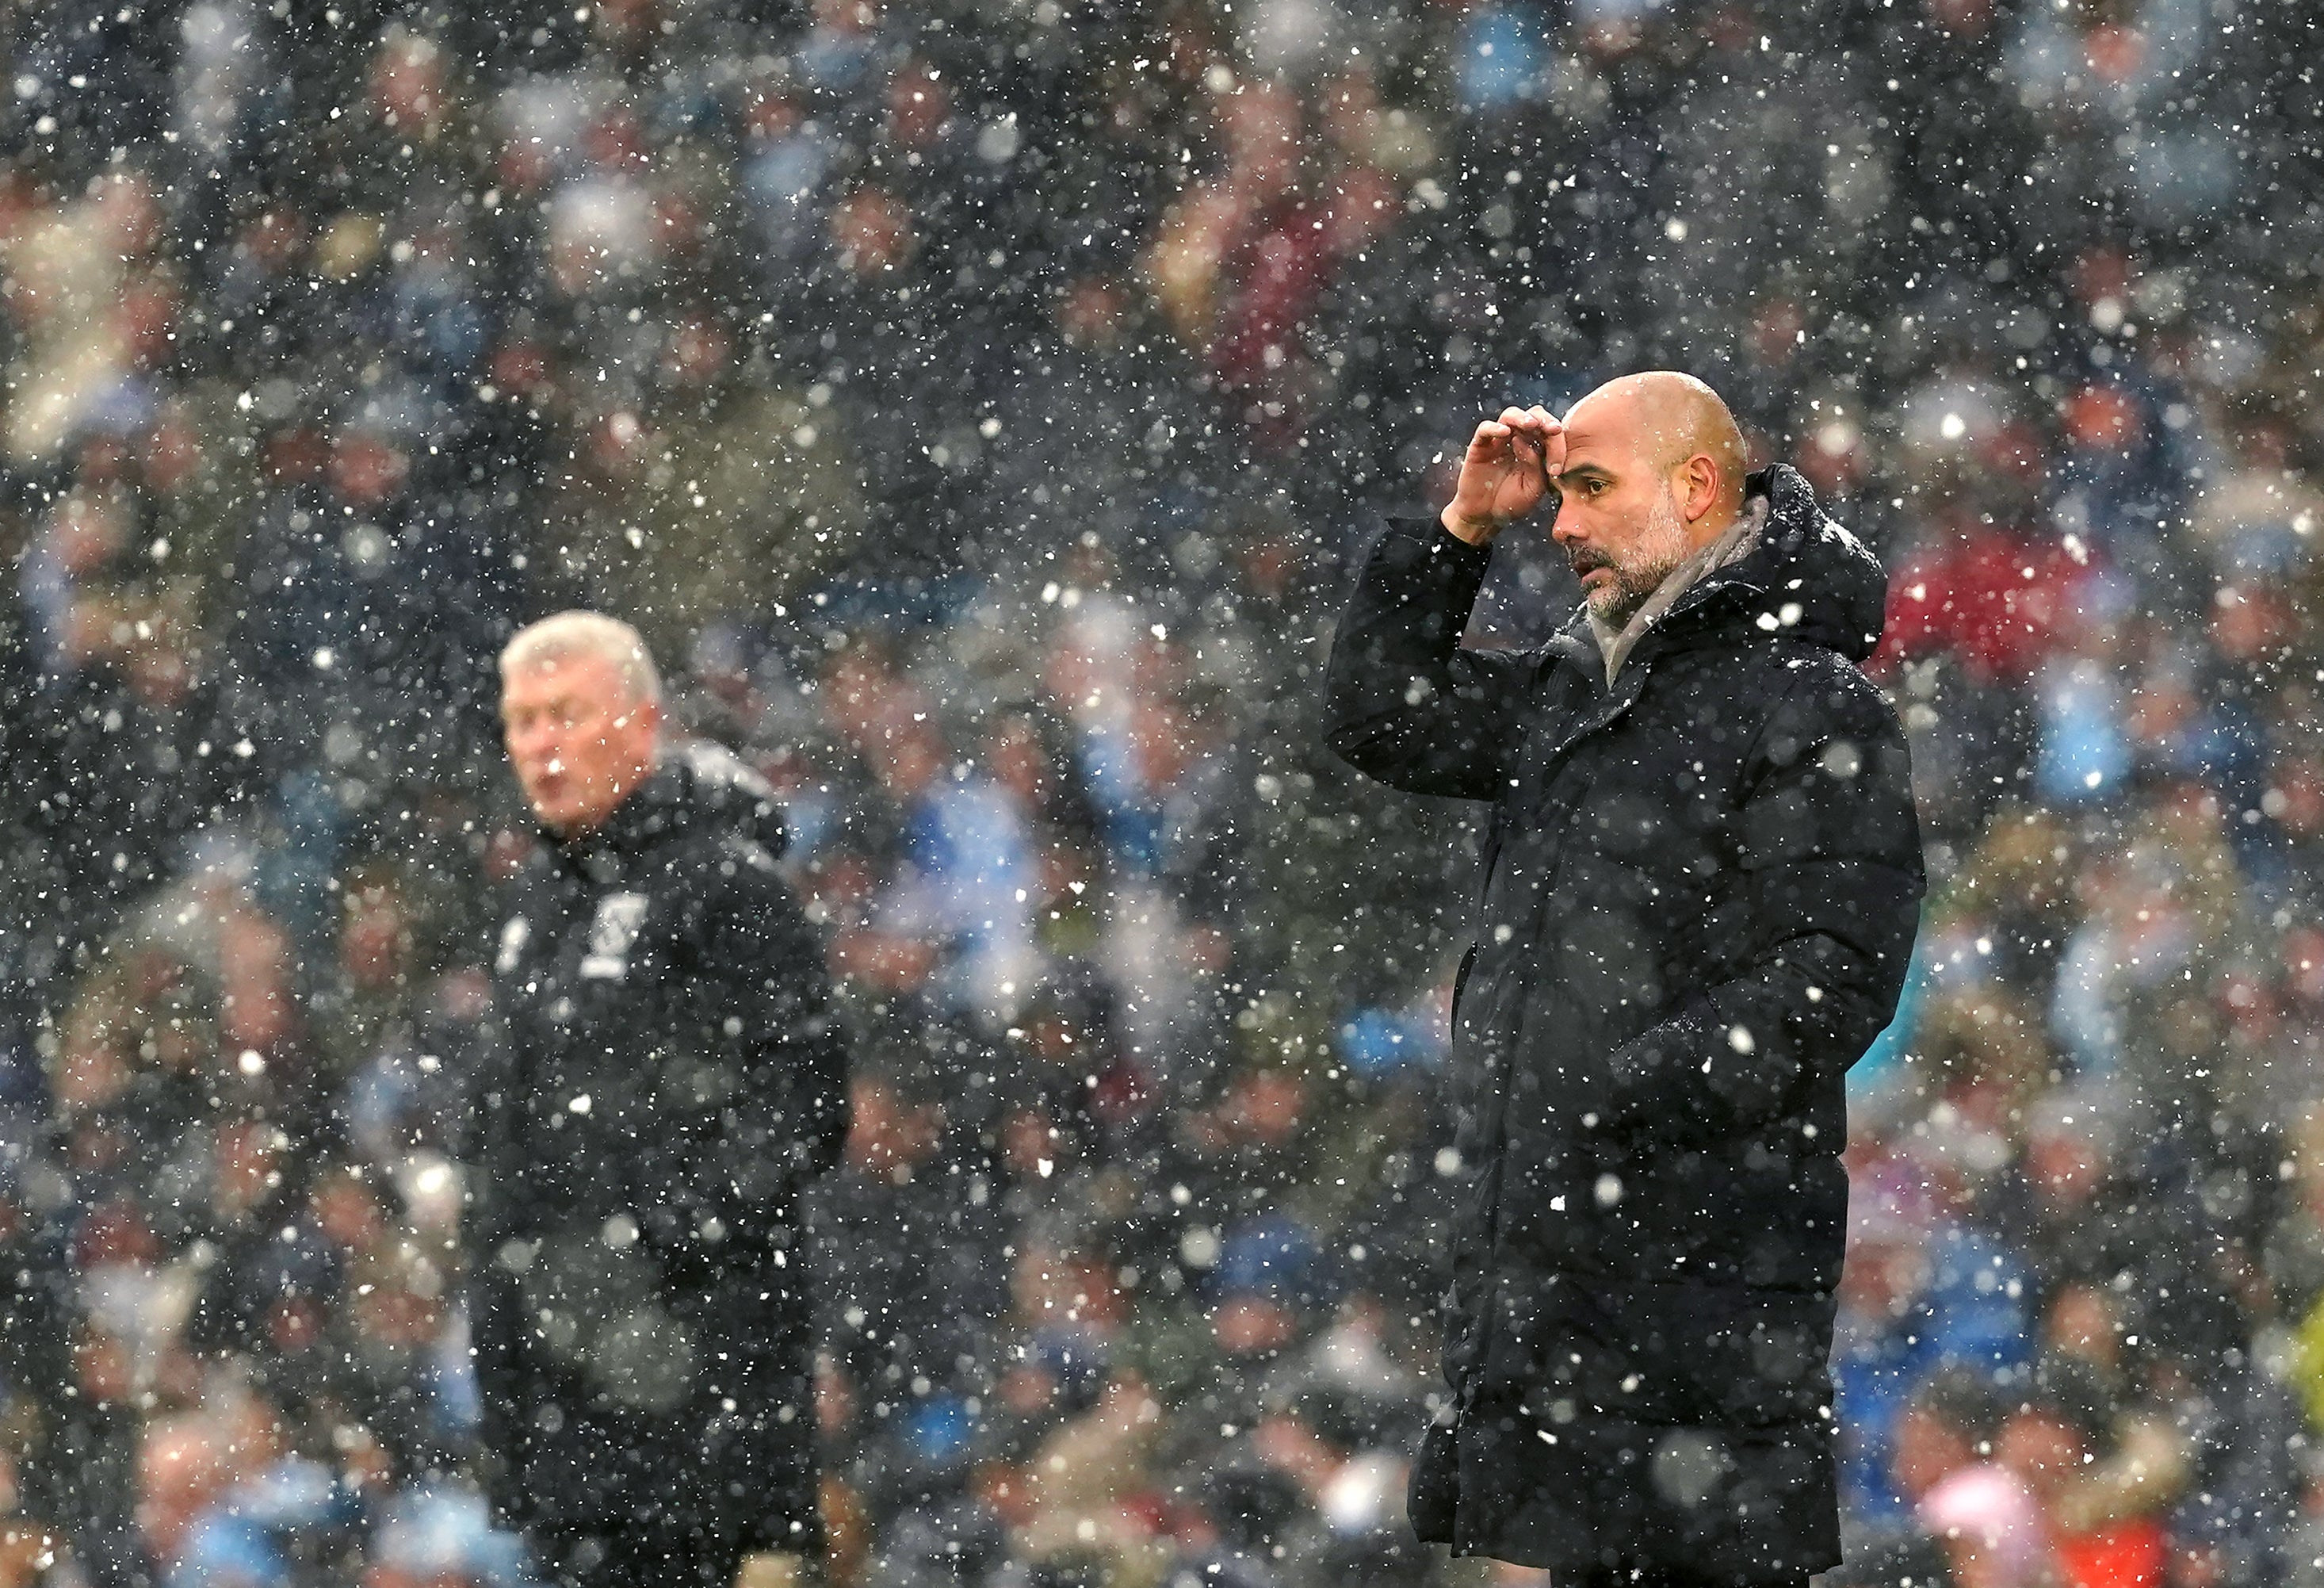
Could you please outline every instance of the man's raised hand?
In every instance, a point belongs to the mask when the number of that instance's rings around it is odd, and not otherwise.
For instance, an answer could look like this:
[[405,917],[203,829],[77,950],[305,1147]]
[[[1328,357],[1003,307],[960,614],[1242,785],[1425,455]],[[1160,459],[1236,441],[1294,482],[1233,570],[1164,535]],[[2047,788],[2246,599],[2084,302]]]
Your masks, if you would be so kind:
[[1561,422],[1539,404],[1529,408],[1507,407],[1498,418],[1479,424],[1464,454],[1454,496],[1439,516],[1447,531],[1473,545],[1486,545],[1507,524],[1533,512],[1550,491],[1564,462],[1564,437]]

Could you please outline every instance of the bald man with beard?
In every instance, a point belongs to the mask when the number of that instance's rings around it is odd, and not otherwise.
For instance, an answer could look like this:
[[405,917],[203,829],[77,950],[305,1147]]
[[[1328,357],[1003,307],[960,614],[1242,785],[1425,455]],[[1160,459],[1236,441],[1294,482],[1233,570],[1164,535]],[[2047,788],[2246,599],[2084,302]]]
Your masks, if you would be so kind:
[[[1744,440],[1722,401],[1691,375],[1653,371],[1600,386],[1563,416],[1514,407],[1475,428],[1452,497],[1434,520],[1393,521],[1369,554],[1334,642],[1326,683],[1327,741],[1351,765],[1397,789],[1488,805],[1474,941],[1456,977],[1450,1074],[1458,1157],[1443,1362],[1449,1390],[1414,1468],[1409,1510],[1421,1539],[1552,1571],[1557,1588],[1794,1586],[1840,1561],[1829,1353],[1846,1222],[1844,1073],[1894,1015],[1925,882],[1899,722],[1859,666],[1877,643],[1886,600],[1883,570],[1785,465],[1747,474]],[[1545,505],[1584,602],[1548,644],[1525,651],[1467,649],[1460,642],[1498,534]]]

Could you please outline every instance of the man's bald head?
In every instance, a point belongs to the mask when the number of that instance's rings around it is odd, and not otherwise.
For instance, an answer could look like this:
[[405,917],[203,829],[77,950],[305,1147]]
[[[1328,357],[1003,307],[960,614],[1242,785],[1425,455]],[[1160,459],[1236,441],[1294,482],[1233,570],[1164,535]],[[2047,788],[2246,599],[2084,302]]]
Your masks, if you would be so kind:
[[1747,453],[1740,429],[1725,402],[1704,381],[1677,371],[1647,371],[1623,376],[1601,385],[1576,402],[1564,420],[1570,459],[1577,452],[1576,438],[1610,439],[1627,433],[1640,456],[1660,473],[1674,473],[1694,457],[1706,457],[1718,480],[1705,520],[1711,531],[1724,528],[1742,508]]
[[1595,611],[1617,623],[1635,609],[1671,570],[1735,523],[1744,502],[1745,448],[1739,430],[1724,402],[1700,379],[1675,372],[1655,371],[1625,376],[1601,386],[1573,405],[1563,421],[1562,457],[1552,482],[1560,502],[1551,534],[1564,550]]

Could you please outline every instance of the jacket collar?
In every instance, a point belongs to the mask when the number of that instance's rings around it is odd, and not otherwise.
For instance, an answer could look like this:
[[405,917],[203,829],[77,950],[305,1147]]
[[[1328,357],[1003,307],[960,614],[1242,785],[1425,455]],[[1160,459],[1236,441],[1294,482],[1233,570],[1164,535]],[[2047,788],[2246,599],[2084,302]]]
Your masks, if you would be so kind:
[[1605,621],[1585,603],[1582,613],[1603,658],[1608,685],[1610,689],[1622,664],[1641,639],[1708,576],[1740,558],[1755,547],[1768,518],[1768,501],[1765,495],[1749,495],[1732,522],[1674,568],[1618,630]]
[[646,847],[667,828],[677,793],[677,778],[666,754],[642,781],[595,827],[570,836],[537,824],[537,832],[549,850],[558,861],[602,881],[619,869],[622,861]]
[[1695,617],[1729,600],[1766,595],[1765,587],[1732,560],[1705,568],[1680,587],[1665,606],[1644,624],[1626,628],[1627,640],[1618,654],[1610,657],[1591,610],[1584,602],[1550,644],[1553,651],[1608,691],[1613,690],[1618,674],[1633,662],[1642,666],[1693,626]]
[[779,798],[764,780],[732,753],[705,740],[678,740],[665,743],[656,767],[595,829],[569,838],[542,829],[545,847],[562,863],[600,880],[620,870],[623,862],[678,836],[725,833],[758,845],[774,857],[783,854],[788,844]]

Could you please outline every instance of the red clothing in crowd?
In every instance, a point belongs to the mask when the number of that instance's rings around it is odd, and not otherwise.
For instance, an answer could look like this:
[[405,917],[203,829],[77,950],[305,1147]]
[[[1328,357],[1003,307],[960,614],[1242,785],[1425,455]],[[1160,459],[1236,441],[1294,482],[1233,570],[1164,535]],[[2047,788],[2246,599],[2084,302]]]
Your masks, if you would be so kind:
[[2049,651],[2090,570],[2086,557],[2067,545],[1981,523],[1943,534],[1912,553],[1890,580],[1884,641],[1871,665],[1876,670],[1892,668],[1900,661],[1950,651],[1980,680],[2012,683],[2026,682]]
[[2086,1534],[2059,1536],[2054,1546],[2061,1574],[2067,1588],[2162,1588],[2168,1545],[2163,1528],[2153,1519],[2144,1517]]

